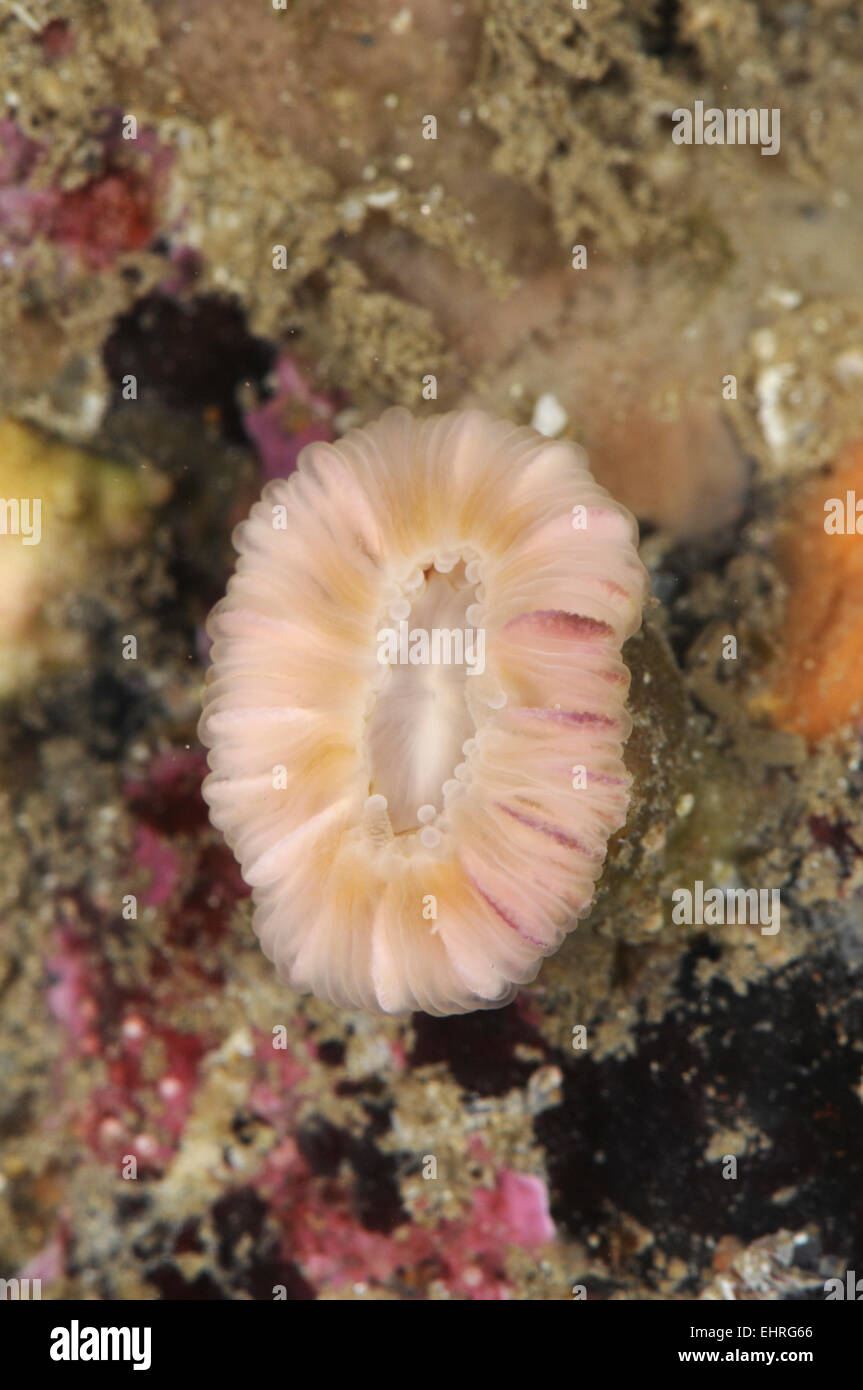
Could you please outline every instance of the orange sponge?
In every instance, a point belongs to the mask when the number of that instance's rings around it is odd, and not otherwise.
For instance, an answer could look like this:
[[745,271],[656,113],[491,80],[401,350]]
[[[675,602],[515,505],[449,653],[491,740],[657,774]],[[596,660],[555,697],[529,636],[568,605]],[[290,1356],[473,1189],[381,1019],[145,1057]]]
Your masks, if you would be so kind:
[[842,459],[832,472],[803,487],[781,546],[780,559],[789,588],[782,664],[772,684],[771,715],[779,726],[815,741],[843,727],[863,722],[863,442]]

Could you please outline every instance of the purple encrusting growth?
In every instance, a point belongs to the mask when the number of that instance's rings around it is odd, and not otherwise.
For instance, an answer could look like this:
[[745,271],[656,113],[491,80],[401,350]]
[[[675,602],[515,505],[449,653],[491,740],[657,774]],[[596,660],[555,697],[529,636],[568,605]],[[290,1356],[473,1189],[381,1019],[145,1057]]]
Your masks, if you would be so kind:
[[263,476],[267,479],[285,477],[294,471],[299,454],[308,442],[330,442],[335,436],[334,420],[338,407],[335,398],[314,392],[293,359],[286,355],[277,363],[273,374],[277,387],[271,399],[244,415],[245,428],[254,443],[261,463]]

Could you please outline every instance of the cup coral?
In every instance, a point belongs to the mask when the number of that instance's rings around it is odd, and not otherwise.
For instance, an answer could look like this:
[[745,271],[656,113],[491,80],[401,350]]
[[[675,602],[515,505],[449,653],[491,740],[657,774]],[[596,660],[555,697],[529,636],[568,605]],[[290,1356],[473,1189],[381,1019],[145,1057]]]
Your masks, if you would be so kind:
[[291,985],[346,1007],[450,1014],[505,1004],[589,908],[610,835],[626,821],[630,783],[621,754],[632,723],[624,707],[630,677],[620,658],[621,643],[639,626],[647,578],[637,555],[635,520],[593,480],[580,449],[473,410],[419,421],[398,408],[335,443],[307,445],[291,478],[271,481],[234,537],[238,567],[208,624],[213,645],[199,732],[212,770],[203,787],[211,817],[234,851],[256,902],[255,927],[266,953]]

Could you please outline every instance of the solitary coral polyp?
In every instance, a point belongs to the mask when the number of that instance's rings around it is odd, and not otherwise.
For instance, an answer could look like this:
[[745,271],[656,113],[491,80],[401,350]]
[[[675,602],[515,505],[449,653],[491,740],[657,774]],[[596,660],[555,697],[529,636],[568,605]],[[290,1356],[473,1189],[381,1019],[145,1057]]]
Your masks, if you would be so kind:
[[[256,899],[255,926],[265,951],[291,985],[346,1007],[450,1014],[505,1004],[589,908],[610,834],[625,822],[630,790],[621,752],[631,724],[624,705],[630,677],[620,658],[621,643],[639,626],[647,577],[637,556],[635,521],[593,479],[578,448],[472,411],[418,421],[398,408],[333,444],[309,444],[291,478],[272,481],[235,534],[238,568],[208,624],[213,646],[200,730],[212,770],[203,787],[213,823],[225,833]],[[484,635],[484,670],[449,664],[381,665],[379,633],[406,620],[412,632],[435,629]]]

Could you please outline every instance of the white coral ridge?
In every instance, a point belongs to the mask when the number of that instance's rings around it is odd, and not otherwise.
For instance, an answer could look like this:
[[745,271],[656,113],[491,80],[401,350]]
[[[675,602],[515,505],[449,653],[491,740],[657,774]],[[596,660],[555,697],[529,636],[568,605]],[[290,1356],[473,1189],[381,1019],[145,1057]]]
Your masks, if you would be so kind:
[[[421,420],[395,408],[333,444],[307,445],[292,477],[271,482],[234,535],[238,566],[207,627],[214,642],[200,728],[212,771],[203,785],[212,821],[224,833],[254,894],[256,932],[283,979],[341,1007],[396,1013],[416,1009],[444,1016],[508,1002],[589,908],[610,835],[625,823],[630,782],[621,753],[632,724],[624,706],[630,680],[620,646],[639,626],[646,585],[634,519],[596,483],[579,448],[473,410]],[[443,661],[380,663],[380,632],[393,626],[393,607],[411,633],[434,629],[485,637],[483,672]]]

